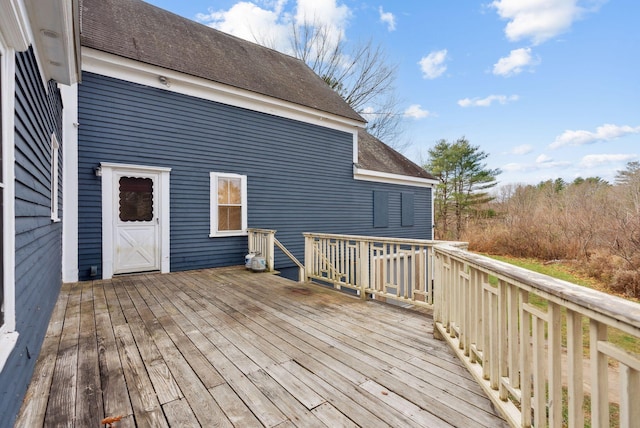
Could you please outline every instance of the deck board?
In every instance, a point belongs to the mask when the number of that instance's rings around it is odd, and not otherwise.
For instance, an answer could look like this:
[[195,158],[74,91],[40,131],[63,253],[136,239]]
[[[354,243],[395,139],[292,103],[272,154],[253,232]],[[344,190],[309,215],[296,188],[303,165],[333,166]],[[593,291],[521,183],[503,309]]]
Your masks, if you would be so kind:
[[17,425],[30,427],[58,425],[97,426],[104,416],[123,416],[116,426],[319,427],[386,427],[507,426],[488,399],[444,342],[433,339],[431,316],[424,310],[407,309],[372,301],[366,301],[316,285],[295,283],[271,274],[254,274],[237,267],[165,274],[142,274],[63,286]]

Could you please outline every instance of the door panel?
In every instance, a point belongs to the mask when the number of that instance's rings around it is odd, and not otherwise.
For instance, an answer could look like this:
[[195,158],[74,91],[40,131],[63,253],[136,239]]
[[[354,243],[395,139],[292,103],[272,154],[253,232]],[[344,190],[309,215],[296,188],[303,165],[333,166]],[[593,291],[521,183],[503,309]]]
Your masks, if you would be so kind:
[[160,270],[159,226],[158,215],[159,175],[154,173],[134,173],[123,171],[115,171],[113,177],[114,201],[114,265],[113,274]]

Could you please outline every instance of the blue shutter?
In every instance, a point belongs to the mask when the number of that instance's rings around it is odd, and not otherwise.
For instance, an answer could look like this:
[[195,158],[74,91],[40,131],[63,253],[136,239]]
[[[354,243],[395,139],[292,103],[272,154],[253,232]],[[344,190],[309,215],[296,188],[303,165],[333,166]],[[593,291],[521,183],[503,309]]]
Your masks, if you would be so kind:
[[385,191],[374,191],[373,194],[373,227],[380,228],[389,226],[389,192]]
[[401,192],[401,226],[414,226],[414,194],[409,192]]

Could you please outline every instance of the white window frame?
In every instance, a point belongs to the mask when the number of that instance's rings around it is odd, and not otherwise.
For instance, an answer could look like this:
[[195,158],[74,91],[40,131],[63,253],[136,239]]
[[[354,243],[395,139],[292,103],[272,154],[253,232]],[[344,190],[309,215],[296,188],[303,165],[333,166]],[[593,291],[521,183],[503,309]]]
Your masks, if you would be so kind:
[[60,222],[58,207],[59,203],[59,144],[54,132],[51,137],[51,165],[50,163],[51,171],[51,220],[54,222]]
[[[247,176],[243,175],[227,173],[210,172],[210,237],[243,236],[247,235],[247,214],[248,210],[247,201]],[[218,231],[218,180],[221,178],[227,178],[240,179],[241,183],[241,230],[225,231]]]

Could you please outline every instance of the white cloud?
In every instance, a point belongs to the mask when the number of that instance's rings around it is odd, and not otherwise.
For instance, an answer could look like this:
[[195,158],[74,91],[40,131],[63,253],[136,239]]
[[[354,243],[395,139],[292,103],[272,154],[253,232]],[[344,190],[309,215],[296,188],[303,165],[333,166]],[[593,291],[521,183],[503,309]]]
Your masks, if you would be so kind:
[[[530,40],[534,44],[539,44],[569,30],[572,24],[586,13],[588,9],[577,4],[586,2],[581,0],[494,0],[491,4],[501,18],[508,21],[504,31],[508,39],[512,41],[518,41],[524,39]],[[591,5],[591,11],[596,11],[604,1],[598,0],[587,0]]]
[[351,15],[350,9],[345,4],[338,5],[335,0],[297,0],[296,14],[295,17],[297,25],[304,24],[323,25],[343,31]]
[[424,79],[434,79],[440,76],[445,72],[447,68],[444,63],[447,58],[447,49],[437,51],[433,51],[426,56],[421,59],[418,64],[420,65],[423,75]]
[[282,12],[283,1],[275,4],[272,10],[264,9],[251,2],[238,2],[228,10],[210,11],[206,14],[201,13],[196,16],[197,20],[207,25],[232,35],[254,42],[260,43],[275,48],[282,48],[286,46],[290,29],[290,17]]
[[394,15],[390,12],[384,12],[382,6],[379,7],[380,20],[382,23],[386,23],[388,31],[394,31],[396,27],[396,20]]
[[420,105],[418,104],[413,104],[408,107],[404,112],[404,116],[407,117],[415,119],[422,119],[430,116],[432,114],[427,110],[422,109]]
[[508,172],[533,172],[542,170],[546,170],[562,168],[566,169],[568,167],[572,165],[572,163],[567,161],[554,161],[550,159],[546,160],[542,159],[544,160],[539,163],[537,159],[536,162],[532,164],[524,163],[511,163],[504,165],[501,169]]
[[520,48],[511,51],[509,56],[501,58],[498,61],[493,67],[493,74],[507,77],[510,76],[521,73],[526,68],[530,68],[540,63],[539,59],[534,59],[531,54],[531,48]]
[[580,163],[580,167],[591,168],[595,167],[599,165],[606,164],[622,162],[627,162],[638,158],[638,154],[591,154],[583,157]]
[[519,97],[516,95],[507,96],[503,95],[490,95],[484,98],[468,98],[462,99],[457,102],[459,106],[464,107],[489,107],[492,103],[497,102],[503,105],[509,102],[518,100]]
[[604,124],[604,125],[597,127],[595,132],[583,130],[566,130],[561,135],[557,136],[553,143],[550,144],[550,148],[555,149],[564,146],[579,146],[594,143],[598,141],[609,141],[630,134],[636,134],[640,133],[640,126],[634,127],[626,125],[625,126],[621,126],[610,124]]
[[295,4],[295,11],[286,9],[287,0],[275,0],[273,1],[258,1],[254,2],[242,1],[235,4],[228,10],[221,10],[215,11],[211,9],[206,14],[202,13],[195,15],[198,21],[217,29],[244,39],[286,52],[290,49],[289,42],[292,25],[309,25],[313,27],[321,27],[329,32],[329,41],[341,39],[344,35],[345,28],[351,15],[350,9],[344,4],[338,5],[335,0],[297,0]]
[[376,117],[374,108],[370,106],[366,106],[360,113],[360,114],[365,120],[369,122],[373,121]]
[[548,163],[553,161],[553,159],[545,154],[541,154],[536,158],[536,162],[537,164]]
[[511,154],[520,155],[524,155],[532,152],[534,147],[528,144],[523,144],[525,145],[520,145],[515,147],[511,150]]

